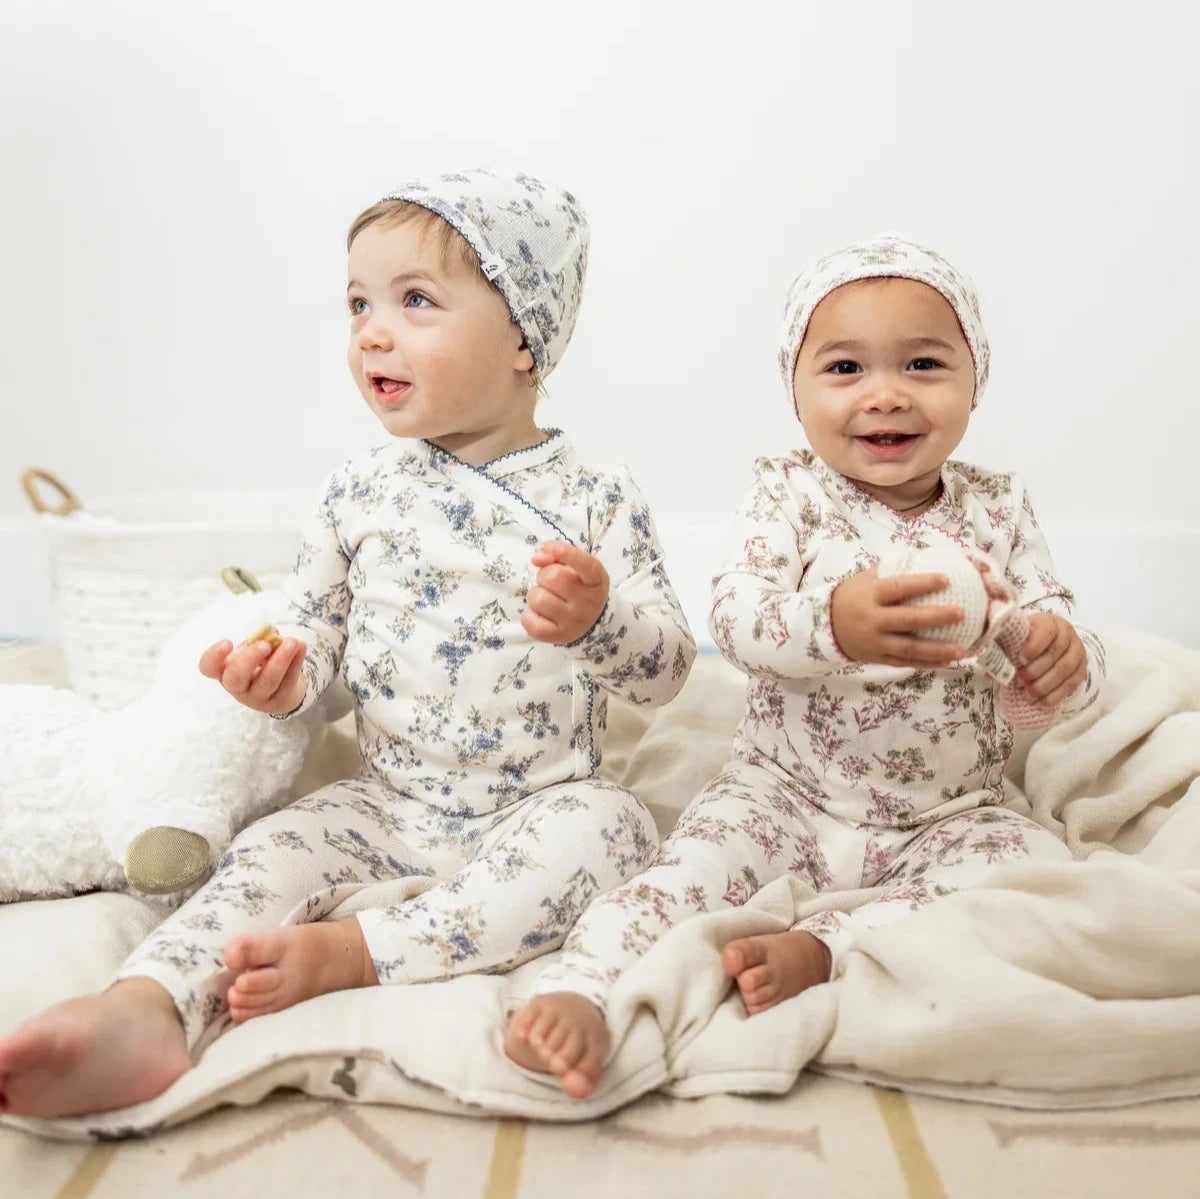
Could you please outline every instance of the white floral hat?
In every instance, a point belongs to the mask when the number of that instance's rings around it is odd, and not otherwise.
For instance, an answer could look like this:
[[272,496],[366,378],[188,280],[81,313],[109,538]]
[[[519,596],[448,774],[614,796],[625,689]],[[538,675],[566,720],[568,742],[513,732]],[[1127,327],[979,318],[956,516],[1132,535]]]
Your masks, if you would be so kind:
[[584,212],[572,194],[523,173],[473,169],[412,181],[382,197],[381,201],[403,200],[423,207],[445,220],[462,235],[478,256],[485,276],[497,287],[521,331],[542,379],[549,375],[562,356],[572,334],[581,301],[588,251],[588,226]]
[[990,350],[982,322],[977,294],[973,282],[937,253],[896,234],[884,234],[868,242],[855,244],[822,257],[796,277],[789,290],[784,310],[779,365],[790,400],[795,404],[793,381],[796,360],[813,312],[822,299],[846,283],[869,278],[898,277],[922,282],[938,291],[954,309],[974,362],[975,384],[972,409],[978,404],[989,375]]

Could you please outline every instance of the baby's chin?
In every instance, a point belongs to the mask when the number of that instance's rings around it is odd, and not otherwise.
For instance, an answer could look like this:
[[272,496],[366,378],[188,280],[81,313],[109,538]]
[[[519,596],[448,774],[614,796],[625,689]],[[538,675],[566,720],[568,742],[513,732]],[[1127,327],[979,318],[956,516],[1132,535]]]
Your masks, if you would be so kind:
[[872,455],[856,446],[850,447],[848,452],[841,456],[842,466],[836,468],[850,477],[863,481],[893,484],[899,484],[938,477],[946,459],[931,446],[918,443],[908,453],[892,457]]
[[841,474],[869,492],[907,496],[911,491],[936,487],[941,477],[942,463],[874,463],[865,465],[848,461],[843,468],[832,464]]
[[838,472],[863,485],[897,487],[910,485],[927,478],[931,481],[940,474],[940,464],[935,465],[892,462],[871,463],[866,465],[856,462],[847,462]]
[[384,428],[396,436],[409,437],[425,437],[429,434],[420,427],[421,423],[419,414],[413,405],[407,401],[396,405],[381,405],[373,394],[364,395],[368,409],[377,418]]

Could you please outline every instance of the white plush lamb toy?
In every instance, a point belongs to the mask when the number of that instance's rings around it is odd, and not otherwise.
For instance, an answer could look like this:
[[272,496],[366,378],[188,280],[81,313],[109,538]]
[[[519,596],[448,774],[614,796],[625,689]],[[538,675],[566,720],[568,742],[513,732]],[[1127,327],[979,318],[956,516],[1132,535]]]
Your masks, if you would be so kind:
[[343,690],[294,721],[280,722],[242,706],[197,669],[202,649],[224,637],[237,641],[262,628],[281,607],[280,593],[249,590],[223,595],[184,624],[160,651],[150,691],[124,709],[105,713],[69,690],[23,684],[0,685],[0,901],[66,895],[97,889],[166,894],[184,890],[202,879],[242,827],[285,804],[308,752],[323,735],[326,720],[338,718],[350,706]]

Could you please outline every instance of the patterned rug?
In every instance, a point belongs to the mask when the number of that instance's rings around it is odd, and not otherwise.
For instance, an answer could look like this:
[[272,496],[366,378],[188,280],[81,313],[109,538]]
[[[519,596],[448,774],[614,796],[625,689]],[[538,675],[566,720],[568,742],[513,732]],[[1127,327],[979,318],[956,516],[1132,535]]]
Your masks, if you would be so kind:
[[692,1102],[651,1097],[599,1121],[575,1126],[454,1117],[413,1110],[339,1103],[286,1093],[250,1109],[224,1109],[148,1140],[91,1146],[46,1141],[0,1127],[0,1195],[5,1199],[243,1199],[301,1199],[345,1193],[454,1199],[702,1199],[748,1194],[756,1199],[794,1199],[805,1194],[830,1199],[1007,1199],[1015,1196],[1176,1199],[1200,1193],[1200,1100],[1165,1102],[1106,1113],[1033,1113],[932,1099],[807,1074],[792,1094],[776,1099],[714,1096]]

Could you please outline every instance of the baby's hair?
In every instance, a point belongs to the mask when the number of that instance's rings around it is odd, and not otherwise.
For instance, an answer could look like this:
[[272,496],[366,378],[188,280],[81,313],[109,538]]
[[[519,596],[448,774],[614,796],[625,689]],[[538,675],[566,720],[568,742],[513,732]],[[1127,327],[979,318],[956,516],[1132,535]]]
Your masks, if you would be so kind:
[[377,223],[395,227],[411,223],[416,225],[420,235],[435,238],[444,263],[448,265],[457,253],[462,263],[482,281],[487,283],[479,258],[466,240],[451,225],[429,209],[417,204],[401,200],[384,200],[366,209],[352,223],[347,238],[347,251],[359,234],[368,227]]
[[[452,225],[430,210],[418,204],[402,200],[384,200],[365,209],[352,223],[347,236],[347,252],[357,236],[370,225],[379,224],[392,227],[413,223],[422,237],[434,237],[444,265],[449,265],[456,255],[478,280],[490,287],[494,287],[484,273],[479,257],[467,241]],[[541,391],[541,381],[538,369],[535,364],[529,372],[530,387]]]

